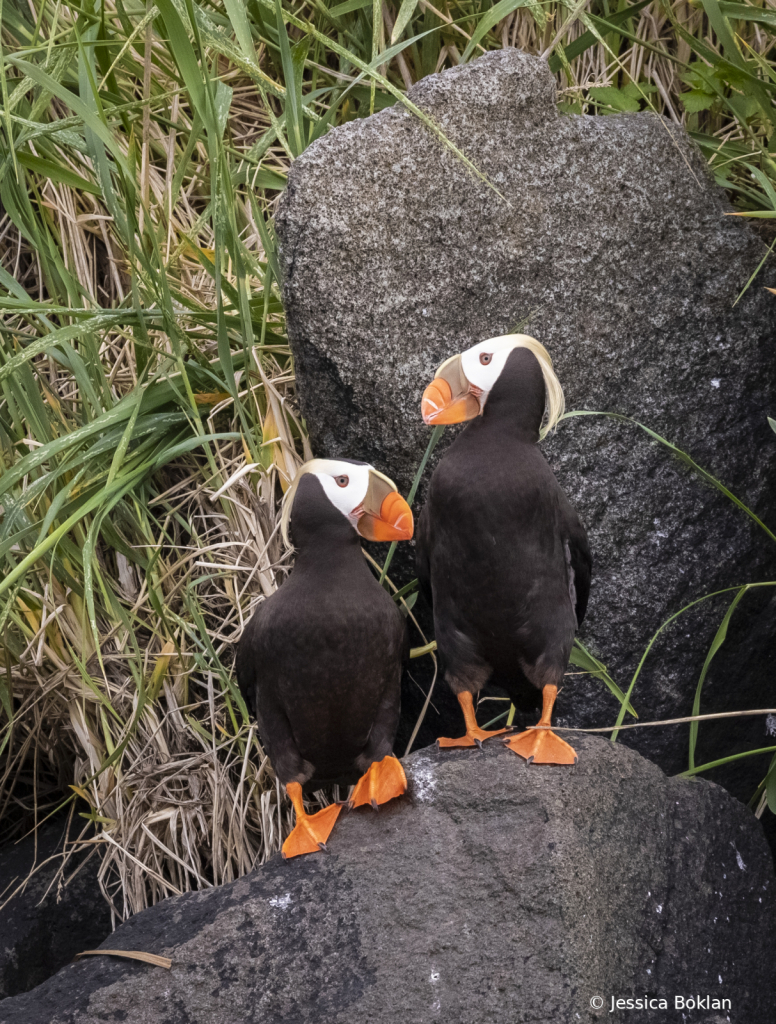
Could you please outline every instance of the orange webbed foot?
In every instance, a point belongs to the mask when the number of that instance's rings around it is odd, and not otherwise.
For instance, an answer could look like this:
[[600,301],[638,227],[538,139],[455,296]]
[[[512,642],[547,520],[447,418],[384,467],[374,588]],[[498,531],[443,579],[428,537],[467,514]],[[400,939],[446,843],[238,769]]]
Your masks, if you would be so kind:
[[283,860],[305,854],[326,850],[326,843],[343,806],[337,803],[329,805],[313,815],[308,815],[304,810],[302,802],[302,789],[298,783],[288,783],[287,790],[296,812],[296,825],[283,844],[282,849]]
[[326,849],[326,843],[342,808],[340,804],[331,804],[315,814],[299,817],[293,830],[284,842],[282,849],[283,858],[287,859],[304,854],[322,851]]
[[501,729],[493,731],[486,731],[478,727],[468,730],[464,736],[457,738],[449,738],[441,737],[437,739],[438,748],[455,748],[479,746],[486,740],[494,736],[501,735],[508,731],[505,729]]
[[444,737],[437,740],[438,748],[457,748],[479,746],[487,739],[505,733],[507,729],[501,729],[493,731],[485,731],[477,726],[472,696],[469,692],[465,691],[456,695],[463,712],[466,728],[465,736],[453,739]]
[[537,726],[509,739],[504,742],[511,750],[531,763],[540,764],[573,765],[577,763],[578,758],[574,749],[551,730],[551,716],[558,690],[555,685],[548,684],[542,688],[543,706],[542,715]]
[[572,765],[577,763],[578,757],[573,748],[545,725],[528,730],[504,741],[504,745],[520,756],[524,757],[529,763],[541,764]]
[[397,758],[390,755],[385,757],[379,762],[373,762],[367,771],[357,783],[348,802],[349,809],[367,804],[369,804],[377,811],[378,806],[406,793],[407,781],[403,767]]

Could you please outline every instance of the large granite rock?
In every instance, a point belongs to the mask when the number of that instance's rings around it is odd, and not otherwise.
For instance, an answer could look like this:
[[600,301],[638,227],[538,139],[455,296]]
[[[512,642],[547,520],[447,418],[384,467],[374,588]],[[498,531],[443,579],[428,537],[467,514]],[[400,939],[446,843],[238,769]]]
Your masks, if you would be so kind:
[[[129,920],[104,943],[105,948],[142,950],[171,957],[172,971],[106,957],[72,964],[31,993],[0,1003],[0,1024],[316,1024],[386,1024],[448,1021],[463,1024],[560,1024],[610,1020],[611,997],[665,999],[669,1006],[633,1015],[652,1024],[683,1021],[674,997],[710,999],[688,1018],[699,1024],[730,1020],[773,1024],[776,995],[773,954],[776,926],[773,867],[758,821],[721,788],[702,781],[667,779],[658,768],[628,748],[594,737],[574,737],[581,758],[576,769],[528,766],[496,742],[479,751],[439,754],[434,747],[408,757],[409,795],[374,812],[366,808],[341,817],[329,842],[330,852],[285,863],[278,857],[239,882],[163,902]],[[605,1000],[601,1011],[590,1007],[595,996]],[[713,1006],[727,998],[732,1011]]]
[[[554,82],[545,62],[515,50],[502,50],[422,81],[409,94],[504,194],[504,200],[463,166],[420,121],[398,106],[331,131],[294,162],[277,219],[285,281],[284,295],[301,401],[316,454],[367,458],[407,489],[430,436],[419,412],[421,392],[441,359],[482,339],[522,328],[548,345],[572,409],[607,410],[632,415],[676,443],[773,523],[776,443],[765,416],[774,409],[776,301],[761,286],[775,283],[768,267],[736,305],[737,297],[766,251],[745,222],[724,216],[731,208],[683,129],[651,113],[593,117],[560,115],[556,107]],[[776,579],[775,546],[741,511],[635,426],[591,417],[567,420],[545,449],[590,534],[595,578],[583,637],[625,688],[649,639],[661,623],[693,599],[736,583]],[[776,706],[776,676],[772,635],[776,613],[765,590],[747,595],[709,677],[703,711]],[[688,714],[702,665],[728,597],[697,606],[658,642],[632,698],[643,721]],[[574,675],[557,702],[560,720],[575,726],[612,723],[619,705],[601,683]],[[701,728],[700,761],[768,743],[762,718]],[[687,766],[687,728],[636,730],[622,737],[673,773]],[[439,686],[420,742],[461,726],[458,708]],[[719,777],[747,799],[768,765],[758,757]],[[404,692],[405,736],[424,697],[410,680]],[[411,565],[398,559],[398,574],[410,579]]]
[[[111,914],[97,883],[99,857],[81,853],[71,858],[65,876],[73,880],[61,887],[56,879],[66,832],[66,820],[60,817],[40,827],[37,837],[30,835],[17,842],[0,848],[0,902],[5,903],[0,913],[0,1000],[28,991],[55,973],[81,951],[98,945],[111,931]],[[36,865],[41,866],[23,887],[24,881]]]

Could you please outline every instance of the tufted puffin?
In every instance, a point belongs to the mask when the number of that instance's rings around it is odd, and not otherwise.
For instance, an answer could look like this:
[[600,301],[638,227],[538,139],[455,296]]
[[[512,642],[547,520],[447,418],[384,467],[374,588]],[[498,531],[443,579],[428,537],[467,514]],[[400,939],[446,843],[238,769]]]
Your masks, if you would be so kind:
[[509,335],[484,341],[443,362],[422,398],[423,421],[433,425],[470,421],[443,456],[429,483],[428,497],[419,521],[416,541],[417,571],[422,588],[432,600],[436,639],[446,678],[463,710],[467,733],[459,739],[440,738],[440,747],[472,746],[507,730],[485,732],[477,726],[472,698],[491,678],[505,689],[516,706],[524,710],[537,706],[542,695],[542,713],[538,726],[505,741],[514,752],[535,763],[574,764],[577,758],[572,747],[551,731],[551,712],[568,662],[575,631],[585,615],[591,576],[591,558],[585,531],[536,443],[556,425],[564,409],[563,392],[544,346],[525,335]]
[[391,481],[368,464],[344,460],[313,459],[302,466],[285,496],[281,524],[287,543],[290,535],[296,550],[294,569],[282,587],[259,605],[244,631],[236,650],[236,676],[247,706],[252,709],[278,778],[284,784],[296,812],[296,825],[282,846],[284,859],[323,849],[342,807],[335,803],[310,816],[303,810],[302,787],[316,788],[330,782],[357,783],[348,806],[370,803],[375,808],[406,791],[406,778],[401,764],[391,753],[400,715],[400,678],[409,650],[407,625],[399,609],[369,569],[360,546],[360,537],[375,541],[409,540],[414,532],[412,512]]

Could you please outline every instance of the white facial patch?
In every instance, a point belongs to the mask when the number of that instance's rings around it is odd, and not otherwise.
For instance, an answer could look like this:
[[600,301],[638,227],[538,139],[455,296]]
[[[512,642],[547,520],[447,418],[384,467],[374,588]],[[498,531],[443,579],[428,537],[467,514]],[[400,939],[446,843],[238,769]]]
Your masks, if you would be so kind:
[[[337,460],[318,460],[319,468],[312,473],[319,479],[327,496],[334,506],[355,526],[358,521],[359,515],[356,511],[362,504],[366,497],[369,486],[369,472],[372,467],[366,464],[355,464]],[[346,477],[349,482],[343,487],[338,481]]]
[[[520,346],[510,336],[490,339],[478,343],[461,354],[461,365],[468,382],[483,393],[480,400],[482,406],[487,395],[492,389],[503,370],[510,353],[515,348]],[[481,356],[490,356],[489,361],[483,362]]]

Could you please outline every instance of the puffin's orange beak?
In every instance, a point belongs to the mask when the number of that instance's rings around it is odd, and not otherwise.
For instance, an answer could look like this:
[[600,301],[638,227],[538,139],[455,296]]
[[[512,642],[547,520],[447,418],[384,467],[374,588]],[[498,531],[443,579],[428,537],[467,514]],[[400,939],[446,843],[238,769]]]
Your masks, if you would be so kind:
[[421,404],[421,411],[424,422],[428,425],[446,425],[459,423],[475,418],[480,412],[480,405],[478,399],[473,395],[468,393],[457,398],[453,396],[452,390],[447,381],[442,378],[435,378],[425,390]]
[[412,539],[414,527],[412,511],[406,501],[394,488],[390,480],[382,475],[371,472],[368,492],[363,504],[363,512],[358,519],[357,530],[365,539],[376,541],[400,541]]
[[460,354],[448,359],[440,366],[434,379],[425,390],[421,404],[421,411],[424,422],[429,425],[443,425],[459,423],[475,418],[481,411],[480,401],[471,391],[471,386],[463,371]]
[[[411,509],[403,497],[396,492],[391,492],[383,501],[380,510],[379,517],[367,514],[359,520],[359,532],[366,536],[362,525],[371,527],[372,536],[368,538],[377,541],[405,541],[412,538],[414,529],[414,523]],[[365,519],[372,522],[364,523]]]

